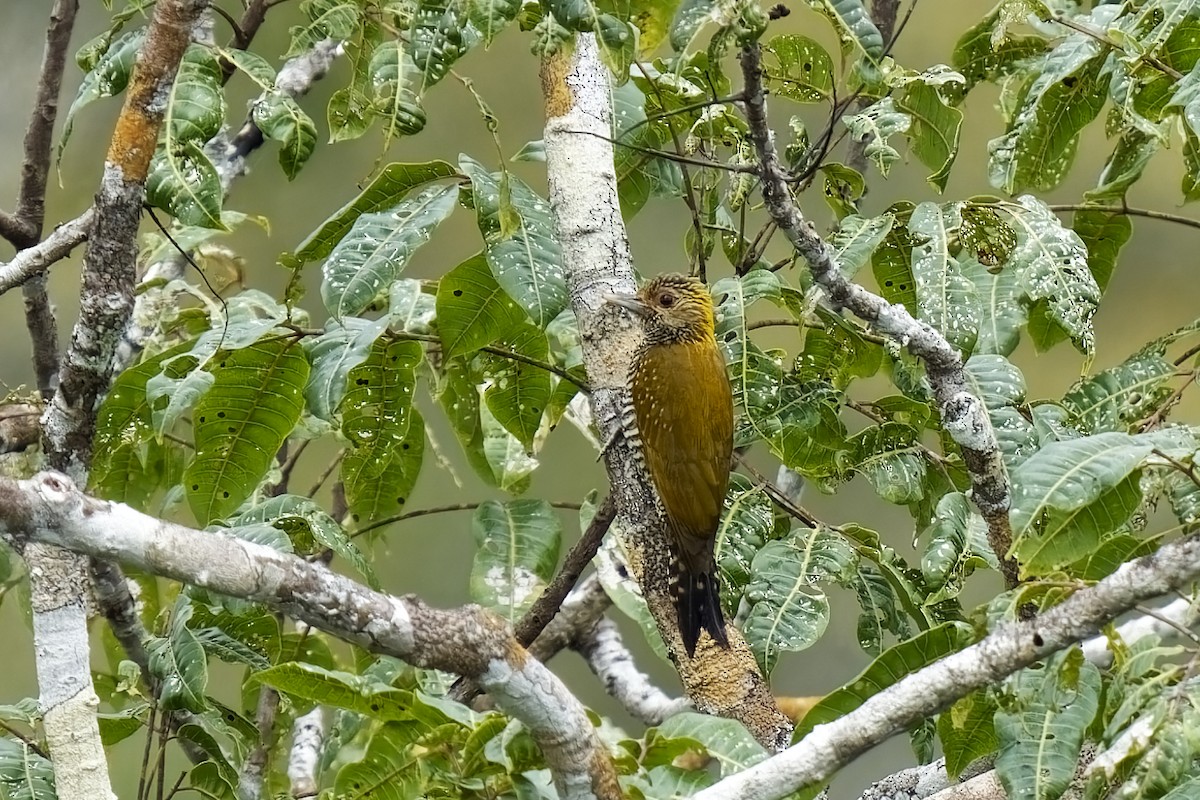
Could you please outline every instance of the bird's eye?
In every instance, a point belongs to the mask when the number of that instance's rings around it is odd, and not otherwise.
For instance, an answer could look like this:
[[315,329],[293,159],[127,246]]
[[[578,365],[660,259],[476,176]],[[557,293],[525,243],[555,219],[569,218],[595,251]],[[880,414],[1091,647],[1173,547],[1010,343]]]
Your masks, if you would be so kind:
[[664,294],[659,297],[659,303],[663,308],[667,308],[671,307],[674,303],[675,299],[672,294]]

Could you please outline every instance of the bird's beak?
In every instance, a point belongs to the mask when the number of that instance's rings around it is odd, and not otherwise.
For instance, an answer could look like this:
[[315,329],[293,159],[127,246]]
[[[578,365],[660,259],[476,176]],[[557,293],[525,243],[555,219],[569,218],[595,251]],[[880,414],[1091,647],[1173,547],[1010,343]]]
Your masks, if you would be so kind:
[[609,294],[604,300],[609,304],[623,308],[643,317],[647,316],[650,312],[650,308],[640,299],[637,296]]

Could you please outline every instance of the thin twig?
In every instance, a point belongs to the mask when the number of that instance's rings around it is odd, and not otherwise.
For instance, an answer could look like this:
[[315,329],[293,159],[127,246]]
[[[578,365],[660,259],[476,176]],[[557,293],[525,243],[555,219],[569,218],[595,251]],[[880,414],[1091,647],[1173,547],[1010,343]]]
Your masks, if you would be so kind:
[[328,479],[337,468],[341,462],[345,455],[344,449],[335,456],[318,477],[305,496],[310,498],[314,497]]
[[[696,239],[697,275],[701,281],[707,282],[706,271],[706,263],[703,244],[703,231],[699,209],[687,164],[680,163],[680,167],[685,192],[683,199],[690,214],[692,226]],[[661,90],[654,78],[640,61],[635,61],[637,66],[654,92],[660,104],[665,108],[666,104]],[[684,148],[674,124],[673,117],[667,117],[666,122],[677,156],[684,156]]]
[[1135,216],[1169,222],[1200,229],[1200,220],[1195,219],[1180,215],[1148,209],[1129,206],[1123,204],[1119,206],[1109,206],[1083,203],[1085,204],[1051,204],[1047,206],[1051,211],[1059,212],[1098,211],[1106,211],[1129,216]]
[[[1120,44],[1103,32],[1077,22],[1062,14],[1054,13],[1045,21],[1051,21],[1089,37],[1109,48],[1124,53],[1128,52]],[[1141,60],[1177,81],[1182,81],[1184,77],[1182,73],[1157,57],[1147,53],[1135,55],[1138,60]]]
[[[514,637],[520,645],[527,648],[542,632],[558,612],[567,596],[571,592],[583,571],[597,552],[616,515],[616,501],[610,492],[598,507],[589,525],[564,560],[559,572],[534,603],[514,627]],[[459,679],[450,689],[448,696],[467,705],[478,693],[478,688],[470,681]]]
[[0,720],[0,728],[19,740],[27,747],[43,759],[49,760],[49,755],[38,744],[32,737],[25,734],[13,727],[3,720]]
[[[352,538],[394,523],[420,517],[450,512],[473,510],[477,508],[483,501],[450,504],[411,511],[375,520],[357,529],[351,534]],[[549,503],[554,508],[579,511],[583,504],[569,501],[553,501]]]

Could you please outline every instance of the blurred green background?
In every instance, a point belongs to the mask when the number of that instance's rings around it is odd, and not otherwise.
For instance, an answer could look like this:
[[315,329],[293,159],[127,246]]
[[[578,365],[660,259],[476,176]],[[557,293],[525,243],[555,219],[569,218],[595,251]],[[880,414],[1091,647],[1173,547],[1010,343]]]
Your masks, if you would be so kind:
[[[274,260],[356,193],[377,166],[388,161],[455,160],[461,151],[494,166],[496,152],[473,98],[459,82],[449,77],[425,99],[429,125],[420,135],[394,141],[385,153],[374,133],[356,142],[320,146],[297,179],[289,184],[278,167],[272,144],[252,156],[252,174],[237,182],[226,206],[269,218],[270,233],[250,225],[227,240],[246,259],[247,284],[278,294],[288,275]],[[1200,311],[1192,276],[1200,231],[1170,223],[1135,218],[1134,230],[1096,320],[1098,348],[1093,370],[1117,364],[1147,340],[1192,320]],[[376,567],[391,592],[414,592],[434,604],[453,605],[465,601],[472,551],[469,512],[427,516],[392,528],[375,552]],[[5,78],[0,87],[0,207],[11,208],[20,171],[22,139],[35,87],[49,2],[5,0],[0,39]],[[511,28],[488,51],[476,50],[456,65],[497,113],[506,158],[541,135],[542,117],[536,61],[523,34]],[[777,695],[820,695],[851,679],[869,661],[855,642],[856,603],[836,588],[830,632],[811,650],[784,658],[773,676]],[[102,168],[104,152],[120,102],[110,98],[82,112],[48,196],[47,227],[72,218],[89,205]],[[893,55],[904,66],[918,69],[949,61],[955,40],[993,4],[988,0],[921,0]],[[580,500],[589,490],[606,485],[602,468],[578,433],[565,424],[548,440],[530,493],[552,500]],[[438,452],[451,469],[443,468],[430,450],[409,509],[496,497],[475,477],[427,396],[424,400]],[[879,530],[889,543],[911,556],[912,523],[907,511],[880,502],[864,481],[854,480],[832,497],[809,492],[804,502],[818,517],[834,524],[853,521]],[[628,225],[633,253],[642,274],[686,268],[683,240],[690,223],[682,202],[654,200]],[[986,141],[1001,133],[996,88],[983,85],[968,98],[960,153],[943,199],[993,192],[986,180]],[[36,693],[29,623],[16,595],[0,606],[0,640],[7,641],[10,655],[0,663],[0,704]],[[473,214],[458,213],[418,252],[406,275],[436,278],[480,247]],[[1031,397],[1059,395],[1080,375],[1084,360],[1066,345],[1039,356],[1025,343],[1012,358],[1028,379]],[[1179,210],[1181,165],[1177,150],[1161,153],[1131,193],[1129,204],[1200,217],[1200,211]],[[0,344],[0,380],[7,391],[33,382],[19,291],[0,297],[0,318],[7,319],[11,338]],[[834,797],[855,797],[867,784],[913,760],[906,739],[899,736],[843,772],[835,784]],[[916,162],[897,164],[887,182],[872,174],[864,213],[878,213],[896,199],[939,200],[924,179],[926,170]],[[1078,160],[1065,185],[1044,198],[1047,202],[1075,203],[1095,181],[1110,147],[1098,122],[1086,132]],[[79,253],[52,268],[50,283],[65,345],[77,310]],[[605,696],[579,659],[567,653],[553,665],[586,702],[638,730]],[[298,13],[297,2],[273,8],[254,48],[277,63]],[[838,50],[827,24],[794,2],[792,15],[772,26],[772,33],[803,32]],[[330,93],[348,80],[347,64],[339,63],[302,103],[326,137],[324,108]],[[654,657],[630,624],[624,626],[642,667],[670,692],[679,690],[671,668]],[[118,793],[132,796],[141,742],[126,742],[114,756]],[[98,0],[84,0],[73,41],[73,50],[107,27],[106,11]],[[292,488],[302,492],[324,465],[330,449],[310,448]],[[239,126],[252,89],[236,76],[230,87],[229,122]],[[772,328],[755,334],[766,345],[796,349],[796,331]],[[966,602],[986,600],[999,584],[982,575],[971,584]],[[541,164],[516,164],[513,171],[544,192],[545,180]],[[59,118],[69,108],[81,76],[69,63]],[[817,192],[810,192],[805,208],[820,225],[831,219]],[[309,266],[307,308],[316,315],[318,270]],[[1187,396],[1174,418],[1196,420],[1197,401]],[[576,521],[567,515],[565,549],[579,532]],[[797,109],[777,102],[775,126]],[[812,107],[803,109],[813,128],[824,122]],[[729,273],[720,262],[710,265],[710,280]],[[237,17],[241,4],[227,0],[221,4]],[[228,39],[228,27],[218,22],[220,40]],[[769,458],[759,456],[759,466],[773,471]]]

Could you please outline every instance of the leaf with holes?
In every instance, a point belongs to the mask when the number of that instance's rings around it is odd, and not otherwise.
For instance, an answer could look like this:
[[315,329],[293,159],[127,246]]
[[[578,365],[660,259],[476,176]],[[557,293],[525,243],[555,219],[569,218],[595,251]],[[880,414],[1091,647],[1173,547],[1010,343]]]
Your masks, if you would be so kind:
[[1045,309],[1047,320],[1067,334],[1080,352],[1091,353],[1094,347],[1092,320],[1100,299],[1099,287],[1088,266],[1088,253],[1082,241],[1075,232],[1063,226],[1054,213],[1040,200],[1029,194],[1018,198],[1020,209],[1009,212],[1018,236],[1018,243],[1010,260],[1029,299]]
[[1063,397],[1062,404],[1071,414],[1071,422],[1085,432],[1126,431],[1137,426],[1142,419],[1152,413],[1171,392],[1168,383],[1175,374],[1175,366],[1156,352],[1140,352],[1119,365],[1076,383]]
[[480,253],[468,259],[443,276],[438,282],[436,319],[446,358],[470,353],[508,335],[521,323],[525,316],[522,310],[500,287],[493,275],[484,254]]
[[810,6],[821,11],[833,22],[839,36],[846,48],[857,47],[873,62],[877,62],[884,56],[884,43],[882,35],[874,23],[862,0],[807,0]]
[[557,565],[562,531],[558,518],[548,502],[540,500],[514,500],[504,503],[489,501],[479,505],[474,515],[472,525],[476,548],[470,579],[470,592],[473,600],[497,612],[511,624],[515,623],[544,590]]
[[[1062,181],[1073,162],[1082,129],[1095,118],[1105,101],[1107,82],[1100,79],[1100,73],[1108,57],[1108,49],[1089,35],[1074,33],[1065,38],[1042,59],[1018,101],[1007,132],[989,143],[989,180],[994,187],[1013,195],[1027,187],[1042,190],[1054,188]],[[1119,8],[1112,6],[1104,13],[1109,16]]]
[[729,486],[723,504],[722,519],[715,536],[714,559],[720,571],[722,601],[729,607],[726,611],[735,612],[743,589],[751,578],[753,559],[772,536],[775,522],[773,505],[763,488],[739,473],[733,473],[730,477]]
[[370,320],[349,316],[339,320],[330,320],[324,333],[304,342],[313,366],[305,392],[307,410],[318,418],[331,422],[347,390],[347,380],[351,370],[366,360],[375,342],[388,326],[388,318]]
[[191,344],[183,344],[124,370],[116,377],[97,414],[95,437],[93,441],[93,460],[89,475],[89,490],[101,498],[125,503],[143,511],[154,492],[178,474],[177,453],[160,442],[155,435],[151,406],[146,390],[147,382],[160,372],[165,362],[189,349]]
[[278,450],[297,424],[304,406],[303,393],[310,371],[308,360],[299,344],[285,339],[266,340],[227,354],[210,368],[215,378],[212,387],[196,406],[193,416],[196,455],[184,474],[184,484],[189,504],[198,522],[203,525],[228,516],[254,491],[274,462]]
[[472,196],[480,230],[485,240],[485,254],[494,276],[502,289],[526,311],[536,324],[543,328],[568,305],[568,297],[561,260],[561,249],[555,236],[548,203],[522,182],[512,177],[507,178],[508,199],[505,198],[505,176],[500,173],[489,173],[476,161],[463,156],[459,166],[472,180]]
[[912,253],[912,267],[917,299],[917,317],[938,329],[956,347],[969,353],[977,339],[981,315],[980,300],[975,286],[964,274],[951,249],[951,240],[962,221],[960,204],[953,203],[942,206],[925,201],[915,208],[909,222],[909,233],[918,242]]
[[907,134],[913,151],[923,164],[933,170],[926,180],[940,192],[944,191],[949,174],[958,152],[960,131],[963,118],[962,112],[948,104],[941,93],[936,87],[920,82],[914,82],[908,86],[896,104],[897,110],[908,115],[911,121]]
[[994,722],[1000,745],[996,761],[996,772],[1009,797],[1021,797],[1036,800],[1051,800],[1059,797],[1075,773],[1083,739],[1099,707],[1101,680],[1099,669],[1085,660],[1080,648],[1075,647],[1046,659],[1044,663],[1025,669],[1006,680]]
[[899,153],[889,142],[890,137],[908,131],[912,123],[912,118],[906,113],[896,108],[893,98],[886,97],[859,113],[844,117],[842,121],[847,127],[854,141],[864,143],[863,154],[876,165],[882,175],[886,177],[892,165],[900,159]]
[[304,22],[289,29],[291,40],[284,58],[292,58],[312,49],[316,44],[326,39],[343,40],[351,38],[356,28],[363,23],[360,16],[364,13],[358,4],[349,0],[307,0],[299,6],[305,18]]
[[402,201],[389,211],[360,216],[345,237],[334,248],[323,267],[322,300],[333,318],[358,314],[389,289],[392,282],[398,278],[414,251],[430,239],[434,229],[450,215],[455,208],[458,192],[456,186],[432,186]]
[[348,535],[343,527],[310,498],[294,495],[284,494],[269,498],[253,506],[230,522],[232,526],[247,525],[257,523],[269,524],[287,534],[296,552],[313,555],[328,550],[341,557],[374,588],[378,589],[379,583],[371,563]]
[[376,521],[399,513],[406,503],[421,467],[425,440],[424,422],[412,404],[416,381],[415,368],[421,362],[422,350],[417,342],[377,340],[366,361],[350,371],[348,390],[340,406],[343,434],[351,443],[339,469],[352,519],[359,524]]
[[129,31],[108,44],[102,55],[98,56],[93,64],[82,67],[87,71],[82,79],[75,98],[65,116],[62,133],[57,149],[57,158],[61,160],[62,154],[71,135],[76,114],[96,100],[115,96],[124,91],[131,75],[134,63],[145,37],[145,30]]
[[[491,366],[486,369],[488,384],[484,391],[484,400],[493,417],[531,451],[544,412],[549,402],[552,389],[550,373],[543,368],[503,356],[488,354]],[[549,347],[546,333],[531,325],[525,324],[513,330],[498,343],[500,347],[531,360],[543,363],[549,361]]]
[[411,192],[431,182],[451,177],[456,174],[455,167],[444,161],[434,160],[429,162],[406,163],[391,163],[382,168],[374,179],[352,201],[341,208],[300,244],[294,253],[281,255],[281,262],[292,268],[327,256],[348,233],[360,216],[392,209],[406,199]]
[[763,47],[765,75],[772,88],[772,93],[802,103],[824,102],[831,97],[834,70],[832,60],[824,48],[814,40],[802,35],[789,34],[772,37]]
[[782,651],[799,651],[811,646],[824,632],[829,620],[829,599],[818,583],[824,580],[839,580],[854,564],[854,552],[843,538],[829,529],[819,528],[794,532],[787,540],[770,542],[755,556],[745,594],[750,610],[742,631],[766,675],[772,671]]
[[1011,516],[1014,532],[1017,536],[1015,547],[1021,547],[1021,537],[1034,534],[1031,527],[1051,511],[1072,512],[1091,505],[1106,491],[1114,488],[1143,464],[1153,451],[1160,449],[1168,454],[1187,455],[1195,445],[1195,436],[1185,429],[1178,428],[1152,433],[1133,435],[1113,432],[1049,443],[1019,466],[1012,475],[1014,494]]

